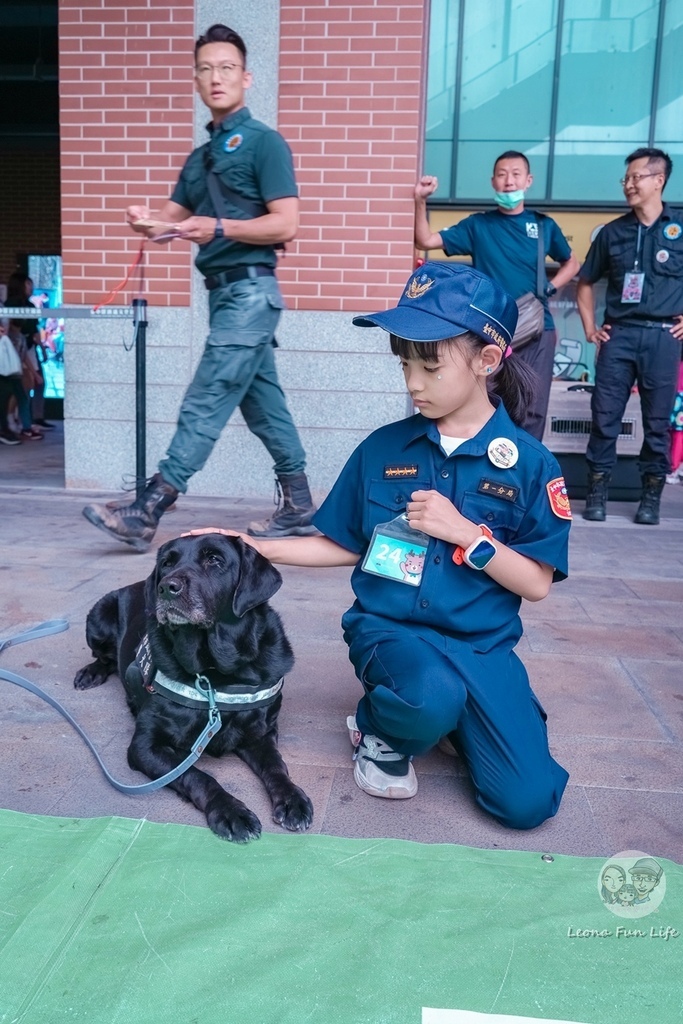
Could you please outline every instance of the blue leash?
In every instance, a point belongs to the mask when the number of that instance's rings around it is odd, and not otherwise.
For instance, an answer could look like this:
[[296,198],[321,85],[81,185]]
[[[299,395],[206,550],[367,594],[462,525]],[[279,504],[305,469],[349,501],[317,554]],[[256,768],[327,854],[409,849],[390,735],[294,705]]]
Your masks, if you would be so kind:
[[[108,771],[94,746],[85,732],[70,714],[58,701],[25,678],[0,668],[0,680],[4,680],[19,686],[44,700],[62,715],[79,734],[94,756],[106,778],[115,789],[126,794],[140,794],[162,788],[179,777],[199,759],[209,741],[222,728],[221,715],[215,704],[215,692],[207,678],[198,674],[195,686],[201,695],[209,700],[208,723],[191,748],[191,753],[175,768],[158,779],[144,784],[134,785],[123,784],[116,780]],[[31,640],[65,631],[70,627],[66,620],[57,619],[47,621],[20,634],[0,641],[0,652],[12,646]],[[206,683],[206,689],[202,688],[201,682]]]

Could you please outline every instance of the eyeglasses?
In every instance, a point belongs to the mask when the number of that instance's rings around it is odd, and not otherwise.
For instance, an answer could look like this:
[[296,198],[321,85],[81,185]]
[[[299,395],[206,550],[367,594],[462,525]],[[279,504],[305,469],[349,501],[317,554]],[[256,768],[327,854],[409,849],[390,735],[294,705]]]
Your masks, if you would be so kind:
[[210,78],[215,70],[217,71],[221,79],[228,79],[232,77],[238,69],[243,69],[243,65],[232,63],[223,63],[219,65],[202,64],[196,67],[195,72],[197,78],[206,80]]
[[632,184],[636,185],[643,179],[649,177],[658,176],[664,172],[652,172],[650,173],[628,175],[621,179],[620,178],[620,183],[623,187],[628,184]]

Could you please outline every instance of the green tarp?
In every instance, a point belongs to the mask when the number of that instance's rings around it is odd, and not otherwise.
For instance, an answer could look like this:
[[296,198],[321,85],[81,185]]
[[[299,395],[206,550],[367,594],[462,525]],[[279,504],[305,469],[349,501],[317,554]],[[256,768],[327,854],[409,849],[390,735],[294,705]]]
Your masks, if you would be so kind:
[[672,1024],[683,1020],[683,883],[683,867],[662,859],[667,891],[655,913],[634,922],[615,917],[602,903],[597,888],[603,860],[476,849],[398,841],[267,834],[245,847],[223,843],[206,829],[117,818],[82,820],[39,817],[0,810],[0,1023],[5,1024],[215,1024],[422,1024],[422,1020],[458,1021],[444,1011],[478,1011],[496,1021],[516,1016],[597,1024]]

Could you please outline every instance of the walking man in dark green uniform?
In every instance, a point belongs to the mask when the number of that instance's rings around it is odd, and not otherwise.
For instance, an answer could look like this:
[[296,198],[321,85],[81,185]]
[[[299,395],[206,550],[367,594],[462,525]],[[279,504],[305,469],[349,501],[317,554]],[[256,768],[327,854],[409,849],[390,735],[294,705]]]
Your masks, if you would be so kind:
[[299,201],[290,148],[279,133],[253,118],[245,104],[245,93],[252,80],[246,65],[246,47],[241,37],[227,26],[216,24],[197,40],[195,48],[195,83],[199,95],[212,114],[209,142],[190,153],[169,201],[154,215],[142,206],[129,206],[127,216],[132,229],[154,239],[184,238],[199,245],[196,262],[209,292],[210,328],[205,350],[181,406],[176,431],[165,457],[142,494],[127,506],[88,505],[82,512],[91,523],[140,552],[148,548],[162,514],[186,488],[190,477],[202,468],[235,408],[239,407],[250,430],[260,439],[272,456],[282,503],[268,522],[249,525],[251,535],[267,537],[316,533],[310,521],[315,510],[304,470],[305,453],[279,383],[274,357],[274,333],[284,304],[275,275],[276,250],[295,237],[298,227]]

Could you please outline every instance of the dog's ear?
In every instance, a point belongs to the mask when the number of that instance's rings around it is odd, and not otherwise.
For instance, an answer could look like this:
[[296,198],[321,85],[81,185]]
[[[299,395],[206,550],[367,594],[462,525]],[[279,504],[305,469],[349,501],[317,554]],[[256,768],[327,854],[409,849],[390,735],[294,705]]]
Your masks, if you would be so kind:
[[238,582],[233,597],[232,608],[235,615],[240,618],[247,612],[270,599],[279,589],[282,583],[282,577],[272,563],[240,538],[231,538],[240,557]]
[[171,542],[167,542],[158,549],[154,568],[152,572],[145,582],[144,592],[145,610],[146,614],[155,617],[156,613],[157,591],[159,579],[159,565],[167,547],[169,546]]
[[145,582],[144,591],[144,602],[146,615],[150,615],[154,616],[156,612],[158,572],[156,566]]

